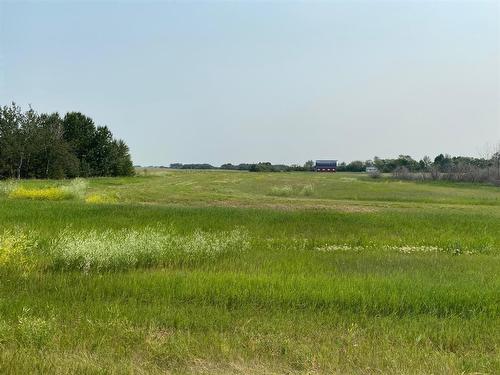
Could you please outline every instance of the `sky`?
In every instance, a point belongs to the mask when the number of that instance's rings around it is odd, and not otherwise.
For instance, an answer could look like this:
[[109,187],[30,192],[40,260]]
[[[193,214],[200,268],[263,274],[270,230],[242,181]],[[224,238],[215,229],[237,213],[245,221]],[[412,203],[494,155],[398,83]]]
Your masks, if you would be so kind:
[[40,112],[82,111],[100,125],[107,125],[116,137],[124,139],[130,147],[134,163],[138,165],[167,165],[174,162],[215,164],[267,161],[275,163],[303,163],[310,159],[362,160],[408,154],[416,158],[441,154],[481,156],[487,145],[500,142],[500,1],[325,1],[139,2],[125,1],[61,2],[47,1],[25,2],[0,0],[0,105],[15,102],[25,108],[29,105]]

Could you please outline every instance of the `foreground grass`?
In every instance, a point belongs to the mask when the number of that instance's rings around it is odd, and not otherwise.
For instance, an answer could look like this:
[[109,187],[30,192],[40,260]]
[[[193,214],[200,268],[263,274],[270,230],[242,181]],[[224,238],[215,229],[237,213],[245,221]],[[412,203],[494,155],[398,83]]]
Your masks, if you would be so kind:
[[[500,192],[489,186],[438,185],[372,181],[356,175],[274,174],[180,172],[126,179],[97,179],[89,181],[89,194],[118,197],[115,204],[90,204],[83,199],[67,201],[35,201],[0,197],[0,232],[27,233],[38,242],[28,256],[34,267],[27,272],[0,266],[0,372],[5,373],[271,373],[449,373],[500,373]],[[144,233],[151,237],[151,227],[158,233],[167,230],[186,240],[199,231],[214,239],[236,230],[248,235],[248,248],[233,241],[226,251],[210,256],[165,258],[159,263],[129,263],[106,270],[83,270],[71,263],[66,267],[53,267],[53,241],[60,236],[70,239],[91,238],[105,246],[126,246],[121,233]],[[292,186],[290,196],[272,195],[273,187]],[[47,188],[55,183],[29,181],[26,188]],[[301,188],[312,184],[312,194],[302,195]]]

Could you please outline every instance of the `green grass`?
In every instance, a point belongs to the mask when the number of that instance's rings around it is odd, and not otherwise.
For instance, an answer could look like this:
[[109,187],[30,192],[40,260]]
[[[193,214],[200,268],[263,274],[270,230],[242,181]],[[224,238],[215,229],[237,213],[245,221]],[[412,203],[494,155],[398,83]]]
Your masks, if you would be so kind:
[[[375,181],[362,174],[270,173],[167,171],[138,177],[89,179],[85,194],[76,200],[44,201],[8,198],[10,188],[0,189],[0,251],[0,373],[6,373],[293,373],[398,373],[411,374],[500,373],[500,189],[488,185],[399,182],[383,178]],[[19,184],[27,189],[43,189],[68,185],[67,181],[24,181]],[[84,199],[93,196],[114,198],[110,200]],[[286,195],[272,193],[288,186]]]

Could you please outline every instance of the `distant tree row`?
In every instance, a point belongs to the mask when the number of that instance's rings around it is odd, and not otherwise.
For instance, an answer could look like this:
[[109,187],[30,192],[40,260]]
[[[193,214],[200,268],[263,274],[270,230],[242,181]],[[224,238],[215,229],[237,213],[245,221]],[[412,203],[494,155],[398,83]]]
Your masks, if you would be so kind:
[[314,163],[311,161],[307,161],[304,166],[301,166],[293,164],[289,166],[282,164],[273,164],[269,162],[249,163],[243,163],[236,165],[229,163],[224,164],[219,167],[216,167],[209,164],[190,164],[174,163],[170,164],[170,169],[211,169],[234,170],[256,172],[278,172],[301,171],[308,171],[313,170]]
[[[444,180],[470,182],[491,182],[496,184],[500,184],[500,145],[486,157],[479,158],[439,154],[433,160],[427,156],[418,161],[407,155],[401,155],[395,159],[383,159],[376,157],[372,160],[362,161],[354,161],[347,164],[343,163],[339,164],[337,171],[361,172],[365,171],[367,167],[376,167],[379,172],[386,173],[392,173],[394,177],[400,179],[423,180]],[[372,174],[373,177],[378,177],[380,174]]]
[[269,162],[258,162],[260,163],[246,164],[240,164],[236,166],[229,164],[225,164],[221,166],[221,169],[234,170],[247,170],[251,172],[279,172],[302,171],[306,171],[310,170],[307,166],[308,162],[306,165],[302,166],[295,164],[290,165],[280,164],[273,164]]
[[114,139],[110,130],[105,126],[96,126],[92,119],[78,112],[71,112],[62,117],[57,113],[45,114],[39,114],[32,109],[23,112],[20,107],[13,103],[9,106],[0,107],[0,178],[64,178],[98,176],[121,176],[132,175],[134,171],[128,147],[124,141]]
[[[445,179],[455,181],[482,182],[489,181],[495,183],[500,183],[500,144],[496,149],[484,157],[480,158],[440,154],[433,159],[427,156],[418,161],[407,155],[401,155],[397,158],[387,159],[376,157],[372,160],[346,162],[338,163],[337,172],[365,172],[368,167],[376,167],[378,173],[370,175],[379,177],[381,173],[392,173],[395,178],[406,179]],[[211,169],[234,170],[256,172],[314,171],[314,162],[310,160],[303,165],[295,165],[273,164],[269,162],[249,163],[243,163],[236,165],[229,163],[216,167],[209,164],[183,164],[179,163],[171,164],[169,168],[180,169]]]
[[173,169],[215,169],[217,168],[209,164],[204,163],[202,164],[188,164],[176,163],[172,163],[174,164],[170,164],[170,168]]
[[460,166],[468,166],[480,168],[497,167],[500,169],[500,150],[492,153],[489,157],[481,158],[458,156],[453,157],[449,155],[440,154],[433,159],[427,156],[418,161],[407,155],[401,155],[397,158],[393,159],[383,159],[376,156],[373,160],[361,161],[353,161],[349,163],[342,162],[338,166],[337,171],[360,172],[365,171],[367,167],[376,167],[381,173],[391,173],[403,167],[410,172],[430,172],[432,169],[442,173],[448,173]]

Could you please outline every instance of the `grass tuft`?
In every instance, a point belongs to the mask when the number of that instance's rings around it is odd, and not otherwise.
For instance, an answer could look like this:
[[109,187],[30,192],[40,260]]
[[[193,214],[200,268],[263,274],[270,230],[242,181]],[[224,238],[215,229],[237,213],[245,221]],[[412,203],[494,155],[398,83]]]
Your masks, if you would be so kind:
[[313,185],[309,184],[308,184],[304,186],[301,191],[301,195],[308,196],[312,196],[314,193],[314,189]]
[[6,181],[0,181],[0,196],[3,195],[4,195],[8,196],[18,185],[16,181],[12,180],[8,180]]
[[290,196],[293,194],[293,189],[291,186],[287,185],[281,187],[277,186],[273,186],[269,194],[273,196],[285,197]]
[[61,190],[70,196],[75,199],[83,199],[88,186],[88,184],[84,179],[80,178],[75,178],[77,179],[72,180],[69,185],[61,186]]

